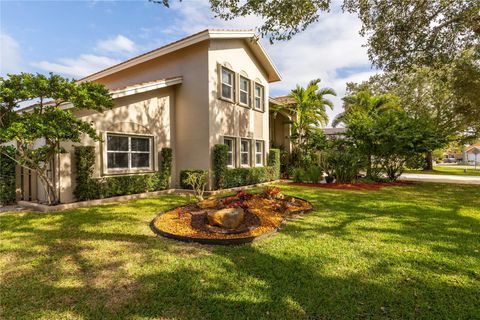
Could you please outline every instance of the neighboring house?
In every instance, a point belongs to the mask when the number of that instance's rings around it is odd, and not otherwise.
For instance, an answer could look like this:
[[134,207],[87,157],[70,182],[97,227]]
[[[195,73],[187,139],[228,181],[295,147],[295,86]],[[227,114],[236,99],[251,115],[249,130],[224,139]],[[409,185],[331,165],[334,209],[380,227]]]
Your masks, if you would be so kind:
[[465,157],[466,163],[474,165],[476,161],[477,165],[480,164],[480,143],[477,143],[466,148],[465,150],[464,157]]
[[[252,167],[265,165],[269,149],[269,118],[268,105],[269,83],[281,80],[280,75],[265,51],[256,39],[254,32],[249,30],[205,30],[85,77],[79,81],[93,81],[104,84],[110,90],[115,102],[115,107],[102,113],[82,110],[74,113],[83,120],[91,122],[105,142],[96,142],[86,138],[80,145],[94,145],[97,151],[94,176],[129,175],[157,171],[159,166],[159,153],[162,147],[170,147],[173,151],[172,186],[179,187],[179,171],[190,168],[212,169],[212,147],[216,144],[226,144],[230,147],[229,167]],[[72,143],[62,143],[68,153],[59,155],[51,167],[51,172],[60,188],[60,201],[66,203],[74,201],[75,174]],[[32,173],[18,169],[18,185],[25,200],[45,200],[45,196]],[[63,108],[69,108],[72,104],[64,103]]]
[[347,129],[345,128],[324,128],[323,130],[328,139],[340,139],[344,137]]

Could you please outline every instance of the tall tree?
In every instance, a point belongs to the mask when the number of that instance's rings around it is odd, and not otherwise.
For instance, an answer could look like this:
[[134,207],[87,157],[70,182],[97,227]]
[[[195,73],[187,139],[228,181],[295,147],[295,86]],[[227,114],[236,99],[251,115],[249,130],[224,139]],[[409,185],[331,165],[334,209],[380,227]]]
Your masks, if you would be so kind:
[[[36,172],[39,179],[45,191],[49,204],[57,203],[59,198],[53,175],[47,174],[55,156],[66,151],[61,145],[63,141],[80,142],[82,136],[86,135],[95,140],[100,139],[90,123],[81,120],[74,115],[73,111],[80,109],[96,110],[100,112],[107,108],[113,107],[113,102],[107,89],[101,84],[89,82],[77,83],[73,80],[69,80],[52,74],[48,76],[23,73],[18,75],[9,75],[7,79],[0,78],[0,143],[11,142],[15,151],[15,156],[5,153],[5,156],[9,156],[19,165]],[[25,110],[20,110],[21,103],[30,100],[39,101],[32,107]],[[72,108],[63,108],[66,103],[72,103]]]
[[399,70],[408,68],[414,65],[426,65],[431,66],[437,63],[447,63],[457,58],[459,54],[465,50],[473,48],[479,44],[480,34],[480,1],[452,0],[422,0],[408,1],[400,0],[382,1],[360,0],[344,0],[343,9],[349,12],[357,13],[362,23],[361,35],[368,37],[368,51],[370,59],[376,66],[385,70]]
[[[429,123],[435,130],[437,138],[437,143],[431,145],[433,149],[427,152],[427,169],[432,168],[432,152],[436,149],[440,149],[453,142],[463,143],[471,141],[480,135],[480,106],[476,92],[480,92],[480,80],[478,76],[480,72],[480,67],[470,58],[466,58],[462,61],[457,61],[434,68],[430,67],[414,67],[410,72],[389,72],[373,77],[361,84],[348,84],[348,89],[354,91],[372,87],[378,92],[384,93],[388,92],[399,97],[400,106],[411,116]],[[466,70],[463,75],[458,76],[459,70]],[[464,74],[469,74],[473,77],[469,79]]]
[[373,127],[376,119],[383,113],[393,110],[397,111],[400,110],[398,97],[386,94],[377,96],[373,95],[367,90],[352,92],[343,98],[343,105],[344,111],[337,115],[331,125],[336,126],[341,123],[347,126],[349,133],[353,132],[356,134],[357,148],[366,156],[367,168],[367,176],[371,177],[375,173],[373,172],[372,157],[375,152],[376,142],[371,133]]

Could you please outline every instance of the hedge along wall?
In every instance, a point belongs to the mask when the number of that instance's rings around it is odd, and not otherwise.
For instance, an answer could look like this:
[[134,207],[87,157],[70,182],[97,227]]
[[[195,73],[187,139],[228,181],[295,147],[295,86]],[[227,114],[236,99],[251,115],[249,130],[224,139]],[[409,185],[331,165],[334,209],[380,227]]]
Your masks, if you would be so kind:
[[213,153],[213,164],[214,186],[215,189],[219,189],[236,187],[261,183],[274,180],[280,178],[280,151],[277,149],[271,149],[268,158],[268,165],[263,167],[239,168],[230,169],[227,167],[228,153],[228,149],[226,145],[220,144],[214,146]]
[[78,201],[112,197],[116,196],[162,190],[168,189],[170,179],[172,163],[172,150],[169,148],[162,148],[161,153],[162,161],[159,172],[144,174],[106,177],[100,178],[93,178],[94,167],[95,163],[95,147],[91,146],[77,146],[75,149],[75,164],[77,173],[74,194]]
[[[14,150],[10,148],[0,146],[0,204],[4,205],[16,202],[16,165],[14,160],[9,157],[14,157]],[[8,154],[9,156],[5,155]]]

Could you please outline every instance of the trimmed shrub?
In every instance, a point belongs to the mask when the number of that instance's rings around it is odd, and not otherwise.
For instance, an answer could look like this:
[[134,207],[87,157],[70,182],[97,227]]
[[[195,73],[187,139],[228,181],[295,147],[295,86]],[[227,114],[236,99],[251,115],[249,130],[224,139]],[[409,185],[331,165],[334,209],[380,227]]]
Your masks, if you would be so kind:
[[161,173],[161,176],[167,180],[167,189],[170,183],[170,179],[172,170],[172,161],[173,159],[172,150],[173,149],[165,147],[161,149],[161,163],[159,172]]
[[4,205],[14,203],[16,199],[16,173],[15,168],[16,166],[15,161],[9,157],[14,157],[14,149],[6,147],[0,147],[0,204]]
[[99,178],[93,178],[95,159],[95,147],[91,146],[77,146],[74,150],[76,171],[76,186],[74,192],[75,197],[80,201],[124,195],[163,190],[169,188],[169,181],[171,174],[172,153],[170,148],[164,148],[161,150],[162,160],[160,167],[160,171],[155,173],[115,176]]
[[280,177],[280,170],[281,166],[280,155],[280,150],[278,149],[270,149],[268,157],[268,166],[270,166],[274,168],[274,179],[279,179]]
[[213,147],[213,167],[214,189],[222,189],[226,187],[227,162],[228,160],[228,146],[223,144],[218,144]]
[[107,178],[94,179],[101,187],[99,198],[106,198],[116,196],[134,194],[162,190],[166,189],[168,185],[167,179],[160,173],[150,173],[152,174],[120,176],[106,177]]
[[188,176],[192,173],[204,174],[207,172],[208,174],[208,170],[196,169],[187,169],[180,171],[180,185],[182,189],[188,189],[193,190],[191,186],[188,184],[187,180]]
[[228,169],[226,177],[226,188],[230,188],[261,183],[265,182],[270,181],[272,177],[275,173],[275,168],[268,166],[266,167],[240,168]]
[[91,146],[79,146],[74,149],[76,176],[76,186],[74,190],[74,195],[78,201],[96,199],[101,197],[101,185],[97,180],[92,178],[93,176],[95,160],[95,147]]

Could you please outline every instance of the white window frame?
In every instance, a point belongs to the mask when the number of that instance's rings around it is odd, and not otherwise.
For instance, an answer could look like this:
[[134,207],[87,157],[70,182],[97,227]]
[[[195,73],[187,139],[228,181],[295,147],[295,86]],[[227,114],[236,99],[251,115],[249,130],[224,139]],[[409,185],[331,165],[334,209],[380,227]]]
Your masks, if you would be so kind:
[[[250,167],[251,165],[251,140],[242,138],[240,140],[240,163],[241,167]],[[242,156],[243,154],[247,154],[248,163],[246,164],[242,163]],[[248,146],[247,151],[242,151],[242,144],[243,142],[247,142],[248,144]]]
[[[252,81],[246,77],[241,75],[239,77],[239,90],[238,101],[241,106],[250,107],[251,101],[251,85]],[[242,89],[242,80],[246,80],[247,82],[247,91],[243,90]],[[241,100],[241,97],[242,93],[245,93],[247,98],[247,102],[245,103],[244,104]]]
[[[254,84],[254,89],[253,96],[254,94],[253,108],[258,111],[262,111],[263,112],[265,107],[264,104],[265,104],[264,99],[265,101],[265,87],[262,85],[256,82]],[[260,96],[257,96],[257,88],[258,86],[261,90],[261,92]],[[257,99],[261,100],[260,101],[260,107],[257,107]]]
[[[107,174],[141,173],[150,172],[154,171],[154,136],[150,135],[140,134],[123,133],[117,132],[105,132],[104,136],[103,159],[104,159],[103,163],[104,173]],[[128,153],[128,168],[108,168],[108,153]],[[128,137],[128,151],[108,151],[108,136]],[[149,154],[149,167],[131,167],[131,158],[132,154],[141,154],[139,153]],[[149,139],[149,151],[131,151],[131,138],[144,138]]]
[[230,137],[224,137],[223,139],[223,143],[226,145],[225,141],[228,140],[232,142],[232,148],[231,152],[229,149],[228,153],[232,155],[232,163],[230,164],[227,163],[227,167],[232,168],[234,168],[236,163],[236,138]]
[[[235,72],[232,70],[224,66],[221,66],[220,73],[220,80],[219,78],[220,85],[220,89],[219,96],[223,99],[232,102],[234,102],[235,98]],[[223,82],[223,72],[224,70],[230,73],[231,73],[232,77],[231,78],[232,82],[231,84]],[[228,97],[223,96],[223,87],[224,85],[229,86],[231,89],[231,95],[232,96]]]
[[[265,145],[264,141],[260,140],[256,140],[255,143],[255,166],[263,166],[264,164]],[[261,148],[260,153],[257,148],[257,144],[261,144]],[[259,164],[257,161],[257,156],[260,155],[261,162]]]

